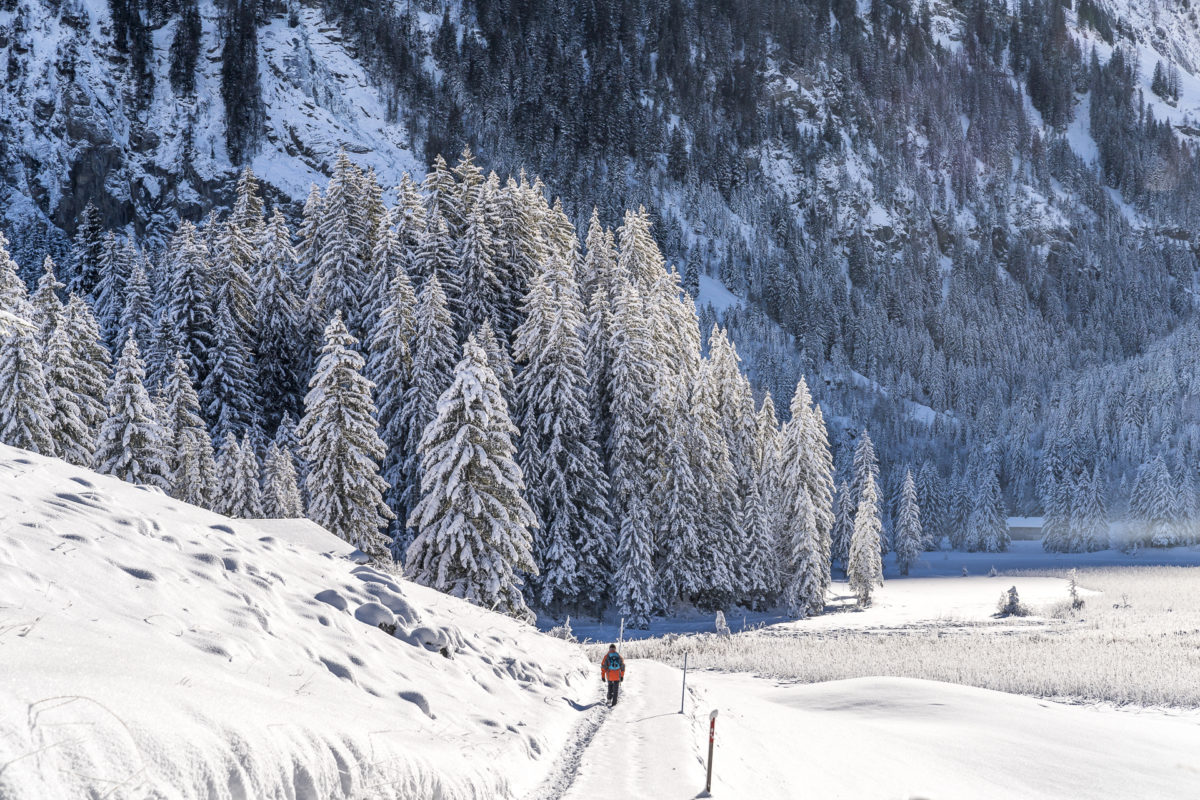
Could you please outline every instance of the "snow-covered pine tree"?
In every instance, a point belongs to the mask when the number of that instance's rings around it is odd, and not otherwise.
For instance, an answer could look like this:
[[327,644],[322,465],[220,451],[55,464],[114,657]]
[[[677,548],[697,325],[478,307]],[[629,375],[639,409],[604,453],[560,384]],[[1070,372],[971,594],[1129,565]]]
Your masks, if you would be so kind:
[[[384,499],[396,517],[388,531],[392,539],[394,560],[402,561],[407,540],[404,523],[410,509],[405,503],[406,480],[405,465],[410,453],[406,397],[414,382],[413,355],[416,333],[416,296],[402,261],[389,258],[393,271],[391,281],[385,294],[386,303],[381,312],[369,343],[366,374],[375,387],[375,398],[381,424],[379,433],[387,451],[381,475],[389,487]],[[395,234],[389,230],[380,241],[395,240]]]
[[72,254],[73,269],[68,282],[69,291],[83,298],[91,297],[99,281],[104,242],[103,221],[94,205],[89,201],[80,215],[73,241]]
[[223,489],[231,495],[232,507],[231,512],[226,512],[231,516],[238,518],[254,519],[263,517],[261,489],[261,471],[253,442],[250,434],[244,434],[237,448],[236,460],[233,471],[233,483]]
[[548,255],[548,246],[544,239],[541,219],[545,212],[544,200],[523,181],[519,184],[510,178],[504,186],[495,192],[495,213],[499,223],[495,238],[497,243],[495,263],[505,291],[501,306],[501,323],[497,330],[510,335],[519,323],[521,305],[529,287]]
[[747,539],[747,546],[743,549],[746,561],[746,584],[743,589],[747,603],[753,609],[762,611],[766,609],[774,593],[778,580],[777,550],[771,516],[756,482],[750,485],[748,495],[744,498],[742,508],[743,517],[741,526]]
[[124,337],[131,336],[139,342],[150,343],[154,341],[155,331],[153,300],[150,283],[143,259],[137,258],[132,265],[125,284],[124,303],[119,319],[118,348],[123,347]]
[[129,252],[128,245],[122,242],[111,231],[106,234],[101,259],[101,277],[97,285],[93,306],[103,339],[107,346],[114,350],[119,330],[120,319],[124,306],[125,285],[133,262]]
[[[295,253],[296,261],[295,277],[299,291],[306,294],[312,282],[320,261],[322,246],[321,234],[324,214],[324,201],[316,183],[310,185],[310,190],[303,208],[297,232]],[[305,322],[308,329],[307,316]]]
[[419,445],[422,459],[422,494],[407,523],[418,532],[407,553],[407,572],[415,581],[522,620],[533,621],[521,592],[519,573],[538,574],[532,558],[530,529],[538,522],[523,496],[524,478],[516,461],[513,438],[517,433],[484,352],[471,336],[463,346],[463,359],[456,364],[453,382],[437,401],[437,417],[428,425]]
[[617,253],[619,268],[622,274],[628,276],[639,290],[648,293],[664,266],[662,257],[651,233],[651,223],[645,208],[639,207],[638,212],[626,211],[622,225],[617,231],[618,246]]
[[80,393],[80,370],[75,361],[71,333],[67,327],[65,314],[61,314],[61,321],[53,328],[44,356],[44,371],[48,397],[51,406],[50,429],[55,455],[73,464],[86,467],[91,465],[95,447],[95,414],[90,410],[85,414],[84,404],[88,400]]
[[31,315],[27,305],[29,300],[27,287],[20,277],[18,267],[11,257],[8,249],[9,243],[0,231],[0,332],[12,326],[17,319],[28,321]]
[[1009,535],[998,478],[995,471],[988,465],[984,465],[979,472],[979,485],[975,487],[976,494],[967,524],[967,544],[969,551],[1000,552],[1008,549]]
[[600,232],[597,212],[593,210],[593,225],[589,230],[586,254],[582,262],[591,283],[591,292],[587,308],[587,323],[585,339],[585,359],[591,384],[589,399],[593,414],[593,423],[600,443],[608,442],[611,434],[610,411],[612,402],[611,369],[613,355],[615,323],[614,311],[621,283],[618,279],[616,259],[611,240],[611,232]]
[[944,523],[946,500],[942,479],[935,464],[930,460],[925,460],[916,477],[917,499],[918,506],[921,510],[922,528],[924,539],[922,546],[924,550],[938,550],[941,546],[941,541],[944,535]]
[[442,155],[436,155],[422,185],[428,221],[432,224],[435,217],[440,218],[447,227],[448,237],[452,232],[449,226],[454,222],[461,221],[462,201],[456,180]]
[[[0,339],[0,442],[44,455],[52,456],[57,454],[53,432],[55,409],[52,404],[43,367],[43,354],[36,340],[36,329],[26,316],[9,322],[8,328]],[[29,303],[22,301],[27,312]]]
[[250,167],[246,166],[240,171],[235,190],[235,198],[230,220],[235,225],[252,241],[257,240],[262,234],[264,222],[264,204],[260,194],[258,180]]
[[518,460],[526,480],[528,500],[539,521],[534,550],[540,603],[549,608],[594,596],[596,588],[603,585],[611,553],[611,534],[608,524],[607,485],[587,403],[588,386],[581,337],[583,317],[572,270],[561,260],[553,256],[533,284],[523,307],[524,319],[515,332],[514,359],[523,366],[515,386],[518,427],[521,431]]
[[475,330],[487,322],[494,327],[499,325],[505,290],[495,265],[495,243],[486,219],[486,208],[482,201],[475,204],[466,215],[461,237],[458,241],[459,271],[462,277],[462,289],[461,302],[463,329],[461,333]]
[[311,325],[316,326],[322,321],[331,319],[336,312],[342,313],[348,330],[357,338],[363,337],[362,327],[365,322],[361,299],[366,288],[366,265],[362,260],[362,246],[368,235],[359,189],[358,171],[342,149],[336,160],[323,202],[320,229],[320,254],[308,290],[306,309]]
[[854,523],[854,510],[851,504],[852,500],[848,484],[843,482],[838,485],[835,497],[835,519],[831,534],[831,551],[832,561],[840,564],[844,571],[848,570],[848,560],[850,545],[853,537]]
[[270,217],[262,234],[259,255],[259,269],[255,279],[255,303],[254,360],[266,423],[273,430],[284,412],[298,412],[300,405],[299,377],[304,365],[303,341],[304,333],[300,295],[293,272],[296,260],[287,223],[277,206]]
[[1138,539],[1142,545],[1167,546],[1174,543],[1176,538],[1175,523],[1176,495],[1173,478],[1163,456],[1160,452],[1152,460],[1142,465],[1131,496],[1130,507],[1131,524],[1140,532]]
[[460,263],[454,245],[454,241],[443,218],[439,215],[433,214],[428,218],[427,227],[421,238],[413,259],[414,277],[422,290],[429,277],[436,273],[452,320],[454,333],[467,329],[462,307],[463,282]]
[[55,276],[55,264],[48,254],[43,261],[43,272],[36,289],[30,297],[31,313],[31,321],[36,327],[36,341],[42,353],[46,353],[52,336],[62,320],[64,307],[57,293],[65,287]]
[[861,486],[861,493],[855,516],[854,529],[849,553],[847,573],[850,589],[856,596],[860,606],[869,606],[874,588],[883,585],[883,577],[880,540],[882,536],[882,526],[879,514],[878,492],[874,475],[868,472]]
[[241,457],[241,450],[236,435],[231,431],[226,431],[217,449],[215,464],[216,468],[216,479],[215,490],[212,497],[212,511],[235,518],[239,502],[234,493],[234,488],[238,481],[238,470]]
[[106,396],[108,415],[100,430],[94,459],[95,471],[113,475],[127,482],[157,486],[165,491],[170,489],[169,470],[165,459],[166,433],[158,418],[158,412],[144,385],[144,370],[136,340],[128,337],[115,368],[113,379]]
[[[831,551],[830,533],[822,532],[817,514],[818,502],[825,503],[824,478],[820,473],[820,458],[816,451],[820,445],[806,381],[800,379],[791,403],[791,419],[783,426],[780,457],[782,500],[790,515],[812,514],[813,526],[811,540],[805,543],[796,542],[796,528],[784,540],[790,543],[788,551],[790,561],[784,580],[791,593],[792,602],[803,608],[805,615],[822,613],[831,579],[830,555]],[[795,496],[802,493],[807,497],[807,509]]]
[[208,507],[212,503],[216,487],[216,470],[212,442],[200,414],[199,400],[182,354],[178,352],[163,387],[165,401],[164,426],[166,430],[166,459],[169,470],[172,496],[197,506]]
[[1105,549],[1109,546],[1109,538],[1108,521],[1103,500],[1098,464],[1090,477],[1086,473],[1080,477],[1072,500],[1071,517],[1071,541],[1076,552],[1092,552]]
[[647,630],[656,601],[654,589],[655,581],[653,566],[653,534],[650,518],[640,494],[635,494],[630,497],[621,520],[617,551],[615,559],[616,573],[614,584],[614,593],[618,601],[618,610],[624,619],[624,625],[629,628]]
[[378,473],[386,448],[379,438],[376,411],[371,395],[371,384],[361,373],[366,361],[355,350],[358,341],[347,331],[339,312],[335,314],[325,332],[325,343],[305,399],[305,413],[298,430],[303,455],[309,467],[306,483],[309,499],[308,516],[376,560],[388,558],[388,541],[382,532],[393,515],[382,500],[388,487]]
[[906,470],[901,488],[898,506],[895,536],[895,546],[897,565],[901,575],[908,575],[910,568],[920,557],[923,539],[920,511],[917,499],[916,485],[910,470]]
[[[66,305],[62,327],[65,331],[69,341],[74,386],[80,411],[80,418],[90,433],[94,448],[95,438],[108,413],[106,399],[111,368],[111,355],[101,342],[98,327],[87,303],[77,295],[71,294]],[[78,466],[90,466],[92,462],[90,458]]]
[[214,322],[211,303],[211,280],[206,247],[191,222],[183,221],[171,241],[165,261],[166,273],[165,283],[166,295],[162,313],[164,318],[157,346],[162,353],[183,352],[190,373],[198,383],[207,376],[209,356],[213,343]]
[[219,299],[215,312],[215,323],[205,379],[201,386],[201,401],[207,418],[216,436],[223,436],[226,432],[243,433],[250,424],[252,414],[257,407],[253,358],[246,339],[241,335],[236,317],[230,305],[232,299],[227,295]]
[[[661,508],[654,537],[657,544],[656,571],[658,578],[657,594],[668,609],[676,602],[688,602],[705,588],[702,573],[701,503],[689,453],[693,424],[683,413],[677,412],[670,416],[671,425],[666,454],[656,470],[652,496]],[[669,385],[661,388],[659,398],[662,403],[686,407],[686,398],[682,396],[682,388]]]
[[483,349],[488,358],[488,362],[500,384],[503,396],[512,409],[515,396],[515,383],[513,359],[508,346],[498,338],[490,321],[485,321],[475,333],[476,341]]
[[[689,451],[699,502],[698,515],[701,556],[696,567],[702,590],[694,600],[707,608],[723,608],[736,599],[736,590],[741,579],[739,544],[742,540],[740,502],[737,493],[737,483],[717,408],[719,394],[714,389],[711,360],[705,359],[691,392],[691,407],[688,415]],[[645,424],[655,424],[656,416],[649,412]]]
[[780,499],[784,509],[784,526],[782,532],[784,560],[781,565],[783,592],[782,600],[790,616],[803,618],[815,613],[820,613],[824,606],[824,596],[819,597],[820,607],[816,608],[818,600],[814,595],[811,565],[816,560],[814,549],[817,536],[816,523],[809,494],[804,490],[795,491],[790,488]]
[[406,454],[404,472],[406,483],[400,502],[404,508],[413,508],[421,495],[421,459],[419,446],[425,427],[436,417],[438,397],[453,383],[456,345],[453,323],[448,310],[439,275],[435,273],[429,276],[418,296],[414,322],[412,382],[405,391],[403,417],[407,426],[405,437]]
[[275,442],[270,442],[263,468],[263,512],[266,517],[279,519],[304,517],[302,500],[298,486],[296,472],[291,454],[285,451]]
[[[875,453],[874,446],[868,431],[864,428],[860,434],[854,451],[853,470],[849,487],[851,506],[857,511],[861,501],[863,491],[869,478],[875,482],[877,503],[878,503],[879,473],[878,461]],[[887,553],[888,549],[885,536],[881,533],[880,539],[881,555]],[[882,520],[881,509],[876,508],[876,516]]]
[[951,491],[950,510],[948,519],[949,539],[951,548],[955,550],[966,550],[969,532],[969,521],[974,507],[974,490],[969,489],[966,476],[956,470],[951,482]]

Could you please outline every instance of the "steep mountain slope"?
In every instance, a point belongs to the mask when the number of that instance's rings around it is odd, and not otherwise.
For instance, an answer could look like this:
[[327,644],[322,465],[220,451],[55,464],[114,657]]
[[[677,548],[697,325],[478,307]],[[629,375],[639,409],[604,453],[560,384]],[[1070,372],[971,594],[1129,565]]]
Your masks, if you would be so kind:
[[[0,648],[4,665],[0,693],[0,796],[27,798],[103,796],[116,798],[399,797],[490,798],[521,796],[535,785],[579,716],[569,701],[592,698],[594,677],[577,649],[507,618],[347,560],[344,542],[304,521],[272,522],[274,534],[167,498],[161,493],[0,445]],[[391,636],[376,625],[396,626]]]

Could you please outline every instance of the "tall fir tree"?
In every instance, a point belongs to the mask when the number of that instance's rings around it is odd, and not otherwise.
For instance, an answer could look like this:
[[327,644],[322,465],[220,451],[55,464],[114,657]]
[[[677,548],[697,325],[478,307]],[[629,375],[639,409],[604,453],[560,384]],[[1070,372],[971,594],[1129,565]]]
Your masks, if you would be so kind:
[[533,618],[522,595],[519,574],[537,575],[532,556],[530,530],[538,521],[524,498],[524,477],[516,460],[513,439],[517,433],[483,349],[469,336],[451,384],[437,401],[437,417],[428,425],[420,442],[422,462],[422,494],[407,523],[418,531],[407,555],[407,572],[415,581],[529,622]]
[[897,512],[895,539],[896,560],[901,575],[908,575],[911,567],[919,558],[922,547],[923,537],[920,512],[917,499],[916,485],[910,470],[906,470],[901,488]]
[[263,466],[263,513],[267,518],[284,519],[299,518],[304,516],[303,502],[299,490],[296,471],[291,454],[282,449],[276,442],[270,442]]
[[607,486],[587,404],[587,386],[582,338],[583,317],[573,274],[561,260],[552,257],[534,283],[523,307],[524,319],[515,334],[514,359],[523,366],[515,385],[517,421],[521,433],[518,457],[528,488],[527,498],[539,521],[534,550],[540,601],[547,608],[584,599],[593,587],[602,584],[611,553],[611,536],[608,524]]
[[68,291],[84,298],[92,296],[101,276],[101,261],[103,254],[104,241],[103,220],[93,203],[89,201],[80,215],[73,241],[71,261],[73,268],[68,284]]
[[388,542],[383,530],[393,515],[383,501],[383,494],[388,488],[378,472],[385,455],[385,447],[379,437],[376,411],[371,395],[371,383],[361,374],[366,361],[356,351],[357,340],[348,332],[339,312],[335,314],[325,332],[325,343],[305,399],[305,412],[298,429],[303,455],[309,466],[306,482],[309,498],[308,516],[376,560],[388,557]]
[[43,355],[36,339],[36,329],[26,318],[13,323],[0,339],[0,442],[44,455],[52,456],[57,454],[53,432],[55,409],[52,404],[43,367]]
[[262,406],[265,410],[265,424],[271,429],[276,428],[284,412],[298,413],[300,406],[300,386],[298,378],[304,367],[302,310],[299,291],[294,274],[296,258],[287,224],[277,206],[273,211],[262,233],[259,257],[259,269],[255,279],[255,311],[254,360]]
[[83,368],[75,362],[72,338],[65,316],[54,328],[44,355],[44,370],[48,397],[51,407],[50,430],[56,455],[74,465],[86,467],[91,465],[95,448],[96,426],[95,414],[82,390],[81,381]]
[[47,254],[43,263],[43,271],[36,289],[30,297],[31,313],[31,320],[36,327],[36,342],[43,353],[47,353],[51,339],[63,319],[64,307],[58,293],[64,288],[64,284],[56,278],[54,261]]
[[877,486],[875,476],[869,473],[862,484],[861,493],[855,515],[854,528],[849,555],[847,573],[850,589],[856,596],[860,606],[869,606],[875,586],[883,586],[883,577],[880,539],[882,535],[882,525],[880,517]]
[[363,262],[362,246],[368,235],[367,220],[363,211],[356,168],[343,150],[337,157],[322,205],[319,257],[309,287],[306,309],[312,325],[331,318],[337,312],[342,314],[348,329],[357,338],[362,338],[365,319],[361,298],[366,286],[366,266]]
[[169,470],[172,496],[197,506],[208,507],[212,503],[216,488],[216,470],[212,442],[200,413],[199,400],[185,361],[181,353],[177,354],[162,389],[165,401],[164,425],[166,429],[166,459]]
[[165,491],[170,489],[169,470],[165,459],[166,431],[160,423],[157,410],[144,385],[144,369],[136,340],[129,338],[125,343],[106,397],[108,416],[100,430],[94,461],[96,471],[112,475],[128,482],[155,486]]

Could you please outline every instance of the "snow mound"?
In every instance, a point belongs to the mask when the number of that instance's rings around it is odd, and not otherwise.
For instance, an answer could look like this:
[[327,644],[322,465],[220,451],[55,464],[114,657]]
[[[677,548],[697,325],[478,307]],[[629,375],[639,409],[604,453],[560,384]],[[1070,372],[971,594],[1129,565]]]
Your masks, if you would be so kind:
[[498,798],[519,796],[535,785],[578,716],[569,703],[595,692],[580,650],[508,619],[331,553],[339,548],[304,522],[302,541],[264,533],[259,523],[232,520],[64,463],[0,445],[0,765],[0,797],[15,799],[101,796],[112,798]]

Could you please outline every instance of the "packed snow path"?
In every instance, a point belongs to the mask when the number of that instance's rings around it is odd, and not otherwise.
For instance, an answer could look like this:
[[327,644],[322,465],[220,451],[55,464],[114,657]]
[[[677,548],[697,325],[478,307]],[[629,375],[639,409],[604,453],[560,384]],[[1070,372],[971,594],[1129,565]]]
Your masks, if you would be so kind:
[[[670,800],[695,797],[703,788],[704,777],[699,748],[707,718],[700,722],[694,712],[694,704],[689,696],[686,716],[680,714],[681,670],[651,661],[629,660],[618,704],[610,711],[584,754],[573,783],[562,796],[563,800],[593,800],[597,797],[640,797]],[[600,685],[598,666],[595,681]]]

